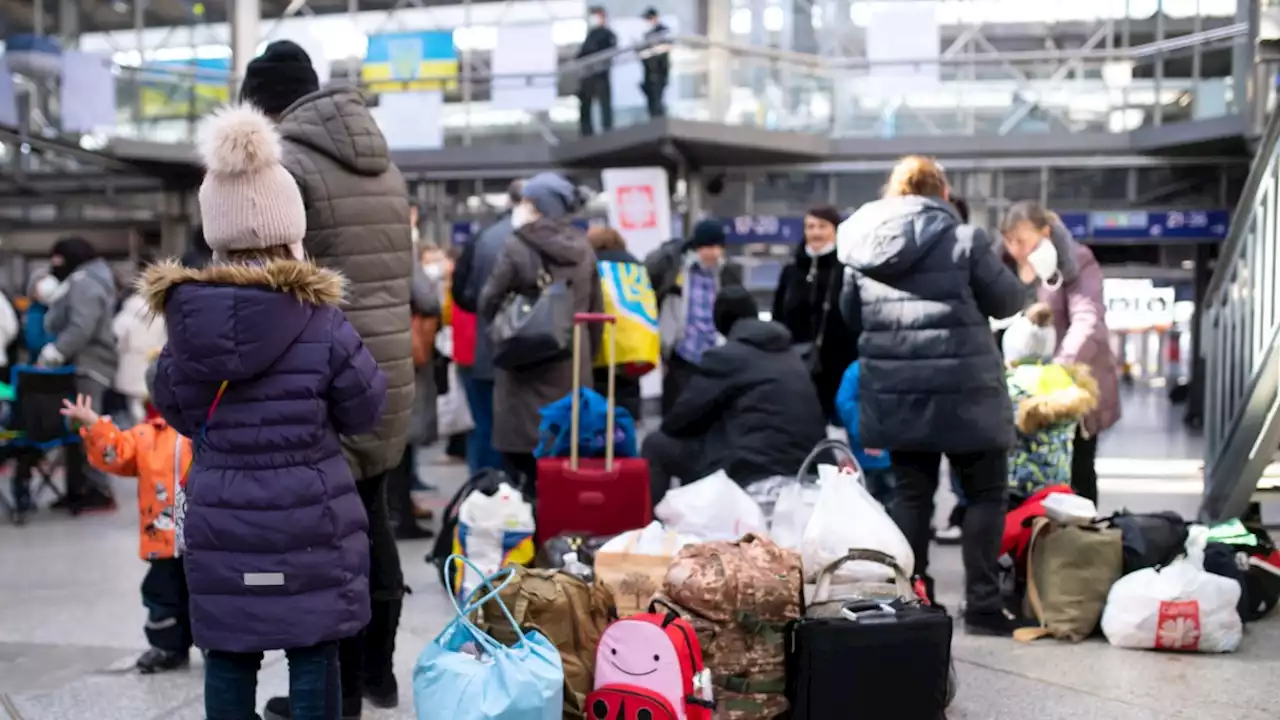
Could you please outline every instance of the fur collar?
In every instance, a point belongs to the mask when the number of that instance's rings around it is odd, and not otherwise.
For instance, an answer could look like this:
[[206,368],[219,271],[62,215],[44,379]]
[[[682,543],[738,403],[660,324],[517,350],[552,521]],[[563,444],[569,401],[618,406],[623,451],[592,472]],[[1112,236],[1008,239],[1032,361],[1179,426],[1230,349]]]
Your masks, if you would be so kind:
[[1077,364],[1064,367],[1074,382],[1074,386],[1043,395],[1023,398],[1018,404],[1016,415],[1016,425],[1021,433],[1032,434],[1057,423],[1078,421],[1097,407],[1099,395],[1098,385],[1087,366]]
[[292,294],[301,302],[313,305],[339,305],[343,300],[346,282],[344,276],[335,271],[319,267],[310,262],[291,260],[276,260],[263,264],[229,264],[213,263],[201,269],[187,268],[172,259],[153,265],[146,269],[136,282],[136,286],[152,313],[162,314],[169,291],[177,285],[190,282],[206,284],[269,288],[276,291]]

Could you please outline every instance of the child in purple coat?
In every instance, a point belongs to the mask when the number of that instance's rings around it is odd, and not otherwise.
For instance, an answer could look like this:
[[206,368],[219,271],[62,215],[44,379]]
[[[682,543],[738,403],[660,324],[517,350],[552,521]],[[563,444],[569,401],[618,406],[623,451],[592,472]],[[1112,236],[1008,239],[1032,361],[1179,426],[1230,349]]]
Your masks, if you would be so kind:
[[269,120],[251,107],[233,107],[213,115],[201,127],[200,149],[208,170],[199,195],[205,236],[215,261],[201,270],[165,263],[148,269],[139,285],[152,310],[165,316],[170,338],[158,361],[153,403],[171,425],[194,442],[194,458],[186,485],[185,558],[194,644],[208,651],[205,686],[206,715],[209,720],[255,719],[256,676],[265,650],[284,649],[289,661],[292,717],[296,720],[337,720],[340,712],[337,640],[357,634],[370,618],[368,521],[338,438],[370,431],[380,419],[387,381],[342,312],[343,277],[303,260],[301,243],[307,227],[299,188],[280,164],[280,140]]

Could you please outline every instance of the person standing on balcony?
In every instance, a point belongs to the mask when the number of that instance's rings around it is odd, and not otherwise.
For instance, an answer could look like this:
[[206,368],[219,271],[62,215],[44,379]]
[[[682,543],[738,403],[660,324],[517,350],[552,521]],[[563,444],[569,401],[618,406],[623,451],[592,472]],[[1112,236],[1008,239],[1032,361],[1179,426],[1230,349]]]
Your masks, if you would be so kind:
[[644,75],[641,87],[646,99],[649,116],[653,119],[665,117],[666,113],[664,94],[669,81],[670,69],[669,47],[666,36],[669,30],[662,22],[657,9],[650,6],[641,17],[650,25],[644,36],[645,49],[642,60]]
[[[341,438],[369,521],[371,618],[367,628],[339,644],[343,717],[360,716],[363,696],[381,708],[398,705],[398,687],[391,665],[405,585],[387,504],[387,478],[401,463],[407,440],[415,392],[410,303],[414,262],[407,185],[391,159],[387,143],[357,87],[337,85],[322,90],[308,54],[297,44],[284,40],[273,42],[248,65],[240,97],[275,120],[284,143],[282,163],[301,189],[306,211],[305,253],[320,266],[340,271],[350,281],[343,310],[388,379],[385,408],[378,426],[370,433]],[[291,718],[288,698],[280,697],[269,700],[266,716]]]
[[1013,257],[1048,238],[1057,247],[1060,256],[1071,258],[1073,262],[1060,262],[1062,281],[1055,289],[1042,284],[1038,292],[1040,301],[1049,305],[1052,311],[1058,342],[1053,362],[1062,365],[1083,364],[1088,366],[1098,386],[1098,405],[1078,426],[1073,446],[1071,472],[1072,486],[1075,492],[1096,502],[1098,498],[1096,463],[1098,434],[1115,425],[1120,418],[1118,365],[1110,344],[1110,333],[1106,324],[1103,291],[1103,272],[1091,249],[1075,240],[1056,214],[1034,201],[1022,201],[1013,205],[1002,224],[1006,252]]
[[[580,132],[583,137],[594,135],[592,114],[593,104],[598,102],[600,106],[601,129],[604,133],[613,129],[613,111],[610,72],[612,58],[593,63],[582,71],[578,96],[580,104]],[[576,57],[581,59],[612,50],[617,47],[617,37],[607,24],[607,13],[602,6],[591,6],[588,11],[589,30]]]

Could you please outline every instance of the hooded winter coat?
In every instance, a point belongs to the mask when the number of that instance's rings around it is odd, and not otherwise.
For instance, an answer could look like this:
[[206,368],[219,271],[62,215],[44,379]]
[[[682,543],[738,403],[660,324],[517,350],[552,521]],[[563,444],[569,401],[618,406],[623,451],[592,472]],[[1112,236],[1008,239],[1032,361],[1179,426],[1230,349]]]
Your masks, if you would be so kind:
[[[545,267],[554,282],[565,282],[573,295],[574,313],[603,312],[603,298],[594,254],[583,232],[571,225],[568,216],[556,219],[542,218],[517,230],[514,238],[505,244],[481,294],[478,315],[487,323],[491,322],[510,293],[536,295],[538,271]],[[571,359],[567,358],[525,370],[495,370],[493,445],[498,451],[510,453],[531,453],[538,445],[539,409],[567,395],[572,391],[573,364]],[[592,326],[590,347],[583,347],[579,357],[584,385],[592,378],[592,361],[599,336],[599,326]]]
[[721,467],[738,483],[744,484],[775,475],[794,475],[816,444],[826,436],[826,421],[804,361],[792,350],[790,333],[779,323],[744,318],[732,324],[725,345],[706,351],[695,375],[662,422],[662,433],[674,437],[704,437],[702,468]]
[[[355,635],[370,620],[368,520],[338,436],[365,433],[377,423],[385,402],[387,380],[341,310],[342,276],[305,262],[275,261],[262,265],[211,265],[201,271],[164,263],[147,269],[141,286],[151,308],[165,315],[170,340],[157,362],[153,404],[178,433],[195,439],[194,461],[186,486],[185,553],[192,626],[196,645],[209,650],[248,652],[306,647]],[[210,409],[224,380],[227,388],[211,415]]]
[[857,357],[855,341],[839,309],[839,300],[844,278],[844,268],[834,251],[814,257],[807,252],[807,246],[802,242],[796,250],[794,262],[785,268],[781,274],[772,307],[773,319],[787,327],[794,343],[816,346],[816,359],[810,362],[810,370],[825,414],[830,418],[836,417],[835,400],[846,370]]
[[104,259],[95,257],[78,266],[64,282],[65,291],[49,308],[45,317],[45,330],[55,338],[52,343],[66,363],[75,366],[77,375],[89,378],[106,387],[111,387],[115,379],[117,364],[117,350],[112,325],[116,300],[116,284],[110,268]]
[[283,164],[300,185],[306,209],[307,233],[304,239],[305,252],[319,265],[340,271],[349,280],[345,313],[387,377],[389,386],[384,417],[372,434],[342,438],[356,479],[370,478],[397,466],[405,447],[415,392],[410,333],[411,272],[414,266],[407,188],[403,177],[391,161],[387,144],[357,88],[334,87],[306,95],[284,110],[279,119],[279,129],[284,141]]
[[1014,442],[1014,422],[1006,387],[1004,363],[990,329],[989,318],[1009,318],[1034,301],[1036,292],[1003,264],[984,230],[962,224],[952,205],[938,198],[903,195],[866,204],[840,227],[837,248],[854,281],[845,283],[842,310],[857,338],[861,367],[861,436],[865,447],[926,452],[963,453],[1008,449]]

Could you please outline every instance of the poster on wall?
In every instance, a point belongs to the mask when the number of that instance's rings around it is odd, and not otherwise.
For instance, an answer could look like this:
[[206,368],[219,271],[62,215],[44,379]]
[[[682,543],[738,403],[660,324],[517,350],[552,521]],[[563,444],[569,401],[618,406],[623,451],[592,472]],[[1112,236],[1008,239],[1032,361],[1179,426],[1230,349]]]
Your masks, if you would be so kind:
[[497,109],[543,112],[551,109],[557,100],[558,54],[550,24],[498,26],[497,43],[492,54],[491,67],[492,104]]
[[142,119],[197,118],[207,115],[216,108],[229,102],[230,96],[231,60],[227,58],[199,58],[182,61],[169,61],[147,62],[139,74],[139,110]]
[[380,96],[378,106],[370,109],[391,150],[429,150],[444,147],[444,131],[441,123],[444,105],[442,92],[435,91],[385,93]]
[[68,133],[90,133],[102,128],[113,127],[116,123],[116,88],[110,55],[67,50],[62,53],[62,69],[59,104],[61,115],[61,131]]
[[1104,280],[1103,289],[1106,312],[1105,316],[1107,327],[1113,332],[1132,332],[1153,329],[1167,329],[1173,325],[1175,318],[1175,287],[1157,287],[1150,279],[1128,279],[1108,278]]
[[361,79],[372,93],[389,93],[432,90],[448,90],[456,88],[459,63],[451,29],[371,35],[368,39],[366,54],[361,70]]
[[19,125],[16,97],[16,91],[11,72],[5,58],[0,57],[0,125],[15,127]]

